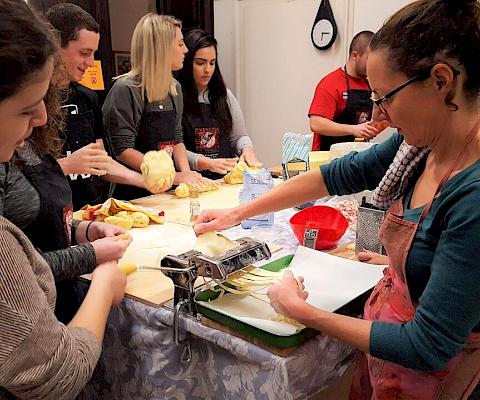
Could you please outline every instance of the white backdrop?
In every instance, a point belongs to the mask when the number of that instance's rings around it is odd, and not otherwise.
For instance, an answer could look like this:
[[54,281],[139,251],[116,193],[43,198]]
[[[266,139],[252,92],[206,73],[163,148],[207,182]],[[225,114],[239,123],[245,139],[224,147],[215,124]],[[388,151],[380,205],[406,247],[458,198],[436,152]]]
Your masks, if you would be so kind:
[[330,0],[338,28],[338,35],[334,46],[326,51],[315,50],[310,40],[310,32],[321,0],[215,0],[215,34],[219,42],[219,59],[223,74],[229,86],[239,99],[246,118],[247,128],[252,137],[260,157],[268,166],[279,164],[281,156],[281,143],[284,131],[309,133],[307,113],[316,84],[326,74],[345,63],[349,43],[354,34],[362,30],[378,30],[388,16],[412,0]]

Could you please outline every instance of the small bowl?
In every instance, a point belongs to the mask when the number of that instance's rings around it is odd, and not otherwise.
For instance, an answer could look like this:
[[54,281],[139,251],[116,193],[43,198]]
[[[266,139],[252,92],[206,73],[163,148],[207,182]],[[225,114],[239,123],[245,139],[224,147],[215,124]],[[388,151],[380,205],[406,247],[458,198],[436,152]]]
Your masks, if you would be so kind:
[[324,250],[332,248],[338,242],[345,232],[348,227],[348,221],[341,212],[331,207],[319,205],[307,208],[300,211],[291,217],[290,222],[291,227],[300,244],[303,244],[305,232],[307,228],[317,229],[316,250]]
[[252,235],[256,240],[264,242],[271,243],[281,238],[281,234],[283,230],[282,226],[278,225],[256,225],[251,228]]

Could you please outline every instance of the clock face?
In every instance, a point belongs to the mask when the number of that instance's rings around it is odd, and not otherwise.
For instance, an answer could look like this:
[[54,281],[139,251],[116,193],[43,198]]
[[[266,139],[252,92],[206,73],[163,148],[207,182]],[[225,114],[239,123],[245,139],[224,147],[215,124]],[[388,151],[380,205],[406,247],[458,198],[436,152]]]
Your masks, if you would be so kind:
[[312,32],[312,39],[316,47],[320,48],[324,48],[329,45],[334,38],[334,29],[332,24],[329,20],[325,19],[321,19],[316,23]]

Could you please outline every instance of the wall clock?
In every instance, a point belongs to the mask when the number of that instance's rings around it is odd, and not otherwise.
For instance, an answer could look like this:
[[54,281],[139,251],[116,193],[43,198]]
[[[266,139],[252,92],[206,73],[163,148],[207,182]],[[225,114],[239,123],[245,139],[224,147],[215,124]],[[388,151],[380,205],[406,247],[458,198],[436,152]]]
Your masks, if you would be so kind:
[[331,47],[335,41],[337,34],[337,28],[332,9],[328,0],[322,0],[319,7],[311,32],[311,39],[314,46],[320,50],[325,50]]

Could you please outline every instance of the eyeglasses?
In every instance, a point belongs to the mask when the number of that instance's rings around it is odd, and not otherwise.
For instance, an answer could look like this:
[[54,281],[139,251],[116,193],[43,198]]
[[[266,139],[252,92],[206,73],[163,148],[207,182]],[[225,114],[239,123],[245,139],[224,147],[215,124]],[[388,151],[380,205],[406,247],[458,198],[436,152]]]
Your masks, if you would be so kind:
[[384,114],[388,114],[382,102],[383,103],[388,100],[393,96],[408,86],[412,83],[419,80],[424,79],[430,74],[431,68],[427,71],[424,71],[407,80],[407,81],[400,85],[396,88],[390,91],[382,97],[378,99],[375,99],[372,94],[371,100],[380,110]]
[[[434,65],[429,68],[409,79],[405,82],[396,88],[392,90],[379,99],[375,99],[372,94],[371,100],[380,110],[384,114],[388,114],[385,107],[381,104],[388,100],[393,96],[408,86],[412,83],[416,81],[425,79],[429,76],[431,71]],[[448,64],[447,64],[452,70],[454,74],[454,78],[461,73],[455,69]]]

